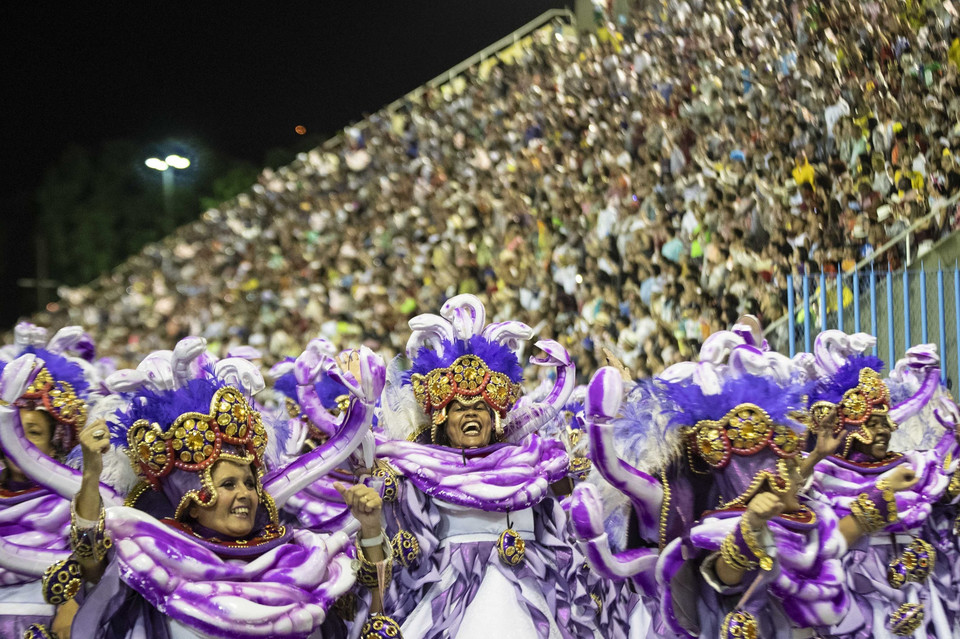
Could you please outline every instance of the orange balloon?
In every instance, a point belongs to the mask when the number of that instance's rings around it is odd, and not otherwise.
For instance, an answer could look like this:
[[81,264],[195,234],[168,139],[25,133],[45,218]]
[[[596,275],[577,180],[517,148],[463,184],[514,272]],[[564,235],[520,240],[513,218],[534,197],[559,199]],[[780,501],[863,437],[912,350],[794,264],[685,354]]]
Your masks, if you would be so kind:
[[296,134],[303,135],[306,133],[306,127],[302,126],[303,125],[299,125],[295,127]]

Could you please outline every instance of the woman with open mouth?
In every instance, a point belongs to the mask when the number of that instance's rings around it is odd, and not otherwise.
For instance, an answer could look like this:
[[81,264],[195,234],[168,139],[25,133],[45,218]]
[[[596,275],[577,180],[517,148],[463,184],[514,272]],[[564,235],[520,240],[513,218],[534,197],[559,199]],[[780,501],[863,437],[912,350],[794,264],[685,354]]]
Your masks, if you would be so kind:
[[[383,367],[372,353],[364,368],[368,390],[347,379],[352,404],[328,441],[284,467],[265,473],[264,455],[270,426],[253,407],[249,397],[264,387],[258,368],[248,361],[234,357],[218,361],[207,354],[202,338],[185,338],[172,353],[164,350],[147,357],[136,371],[120,371],[107,380],[112,390],[128,394],[126,407],[90,425],[79,435],[83,456],[82,482],[74,500],[70,536],[73,555],[49,570],[44,585],[68,584],[80,605],[72,626],[72,636],[88,638],[275,637],[294,639],[322,636],[328,608],[356,582],[345,549],[356,523],[327,536],[281,524],[277,512],[291,495],[335,468],[360,444],[372,418],[372,406],[382,386]],[[141,481],[127,496],[124,506],[110,505],[98,489],[103,453],[113,446],[126,449]]]
[[[440,315],[421,315],[410,320],[413,333],[407,345],[408,363],[392,363],[382,403],[376,456],[388,473],[382,492],[362,485],[341,489],[361,527],[357,543],[360,582],[372,592],[373,625],[383,638],[401,632],[406,639],[503,637],[572,638],[597,636],[599,608],[581,580],[583,557],[566,541],[564,513],[549,486],[567,476],[570,460],[561,441],[541,438],[536,431],[559,415],[574,386],[573,367],[565,350],[550,339],[536,343],[547,356],[530,360],[536,365],[556,368],[556,384],[543,402],[521,401],[523,369],[517,354],[533,331],[519,321],[486,325],[484,307],[476,297],[462,294],[445,302]],[[382,493],[383,509],[376,505]]]

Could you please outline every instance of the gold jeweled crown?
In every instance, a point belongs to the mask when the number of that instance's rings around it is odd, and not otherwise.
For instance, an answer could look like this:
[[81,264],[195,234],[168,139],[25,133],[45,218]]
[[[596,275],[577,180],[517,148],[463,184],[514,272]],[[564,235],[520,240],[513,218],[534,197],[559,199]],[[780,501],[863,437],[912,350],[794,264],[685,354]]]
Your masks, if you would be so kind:
[[425,375],[413,374],[411,379],[414,395],[419,405],[428,415],[433,414],[434,421],[446,419],[442,409],[455,399],[465,400],[470,403],[481,399],[502,418],[521,395],[521,386],[512,382],[507,375],[490,369],[484,361],[475,355],[467,354],[459,357],[448,367],[434,369]]
[[691,451],[713,468],[723,468],[729,463],[732,455],[747,456],[755,454],[769,447],[779,458],[788,458],[796,456],[800,451],[801,435],[788,426],[775,422],[765,410],[753,404],[745,403],[735,407],[719,420],[700,420],[688,433]]
[[242,393],[233,387],[225,387],[218,390],[211,401],[209,413],[189,412],[183,413],[165,430],[159,425],[140,418],[128,430],[128,448],[133,466],[155,489],[159,484],[159,480],[167,475],[175,468],[191,472],[199,472],[211,467],[220,457],[239,458],[235,455],[221,455],[223,443],[244,448],[248,456],[241,461],[252,463],[258,473],[262,473],[262,459],[268,438],[259,413],[249,407]]
[[864,424],[872,414],[885,414],[889,413],[890,398],[889,391],[878,372],[871,368],[863,368],[859,374],[859,382],[857,386],[845,392],[843,397],[839,404],[839,417],[846,424]]
[[[859,373],[857,386],[846,391],[837,406],[838,427],[851,432],[846,436],[841,455],[847,457],[855,440],[869,445],[873,440],[873,435],[866,429],[865,425],[872,415],[886,415],[891,431],[896,430],[897,426],[889,417],[890,407],[890,396],[888,388],[878,372],[866,366]],[[810,408],[810,414],[816,426],[833,405],[827,401],[817,401]]]
[[78,396],[72,384],[68,382],[54,379],[46,367],[41,367],[34,379],[23,394],[20,399],[41,402],[45,409],[58,421],[76,431],[83,427],[87,416],[87,403]]

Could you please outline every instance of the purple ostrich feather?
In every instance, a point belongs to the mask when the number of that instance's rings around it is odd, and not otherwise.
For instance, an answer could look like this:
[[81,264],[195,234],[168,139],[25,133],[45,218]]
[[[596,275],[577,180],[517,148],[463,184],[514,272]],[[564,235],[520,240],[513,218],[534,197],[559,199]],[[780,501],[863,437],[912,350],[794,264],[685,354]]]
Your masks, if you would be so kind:
[[[323,406],[328,409],[337,408],[337,400],[341,395],[350,394],[346,386],[329,376],[323,375],[321,380],[313,386]],[[297,383],[295,372],[292,370],[277,378],[274,383],[274,389],[295,402],[299,403],[297,392]]]
[[426,347],[421,347],[412,363],[412,368],[403,374],[404,382],[409,384],[412,374],[418,374],[425,375],[437,368],[447,367],[462,355],[471,354],[476,356],[485,362],[490,369],[507,375],[510,380],[515,383],[520,383],[523,378],[523,369],[515,353],[507,346],[490,341],[478,335],[466,341],[461,340],[451,341],[443,340],[443,354]]
[[187,412],[199,412],[206,413],[216,392],[227,384],[211,379],[193,379],[180,389],[157,391],[146,388],[139,390],[132,399],[129,408],[124,412],[119,410],[116,415],[115,427],[111,428],[111,441],[116,445],[127,446],[127,431],[136,421],[143,419],[151,423],[157,423],[164,431],[181,415]]
[[676,427],[694,424],[702,420],[718,420],[740,404],[750,403],[758,406],[767,412],[776,422],[790,426],[793,422],[789,415],[793,411],[801,409],[804,405],[802,399],[809,391],[809,385],[798,385],[781,386],[767,378],[758,376],[746,375],[725,380],[720,395],[706,395],[698,385],[691,383],[663,383],[664,393],[675,406],[675,411],[670,420],[670,425]]
[[29,347],[23,352],[33,354],[43,361],[44,366],[53,378],[55,380],[71,384],[77,394],[82,396],[87,390],[89,385],[85,378],[83,369],[77,364],[60,355],[51,352],[45,349]]
[[838,369],[836,374],[829,378],[820,381],[813,390],[810,397],[810,404],[819,401],[827,401],[833,403],[839,403],[842,399],[845,392],[859,385],[859,373],[865,368],[871,368],[879,373],[884,369],[884,362],[877,357],[870,355],[851,356],[846,363]]

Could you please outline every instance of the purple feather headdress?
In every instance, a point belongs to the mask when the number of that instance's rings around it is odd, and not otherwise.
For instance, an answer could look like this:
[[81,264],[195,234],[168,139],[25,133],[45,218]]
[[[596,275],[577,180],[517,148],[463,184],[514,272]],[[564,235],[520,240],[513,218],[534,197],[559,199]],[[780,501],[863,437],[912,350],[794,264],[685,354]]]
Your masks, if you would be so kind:
[[[333,410],[339,407],[338,399],[350,394],[345,385],[328,376],[324,375],[321,381],[315,384],[314,388],[323,406],[329,410]],[[295,403],[299,403],[297,391],[297,383],[295,372],[292,370],[276,378],[274,382],[274,389]]]
[[[420,314],[410,320],[411,335],[405,349],[411,367],[398,367],[395,376],[397,392],[386,391],[385,409],[400,426],[384,425],[392,432],[406,432],[405,438],[417,441],[428,432],[429,442],[436,443],[440,425],[446,422],[447,405],[455,401],[462,405],[484,404],[493,414],[495,439],[501,442],[516,442],[543,427],[558,414],[575,387],[575,369],[566,349],[553,340],[539,340],[534,344],[543,354],[530,358],[530,364],[556,370],[553,386],[542,399],[529,398],[521,402],[523,372],[521,354],[526,344],[534,335],[533,329],[519,321],[486,322],[486,311],[481,301],[473,295],[463,294],[448,299],[441,308],[439,315]],[[398,400],[409,393],[411,401]]]
[[21,397],[15,402],[18,407],[29,410],[38,410],[48,413],[54,420],[54,430],[52,436],[52,442],[55,450],[62,454],[67,453],[76,443],[78,434],[85,424],[88,409],[87,398],[89,387],[83,368],[76,363],[60,355],[41,348],[30,346],[23,352],[37,357],[37,364],[33,372],[30,384]]
[[846,434],[838,455],[846,458],[859,455],[852,450],[856,440],[866,444],[873,443],[873,434],[865,427],[872,415],[880,415],[888,421],[892,431],[897,428],[889,416],[891,405],[889,388],[880,375],[885,363],[875,356],[863,355],[853,355],[833,374],[820,380],[810,398],[811,412],[815,420],[819,412],[818,402],[824,402],[837,406],[837,417]]
[[671,426],[691,426],[703,420],[718,420],[738,406],[744,404],[752,404],[764,410],[773,420],[801,431],[803,427],[791,417],[791,413],[805,408],[803,398],[809,391],[809,386],[798,384],[782,386],[767,378],[753,375],[725,379],[720,395],[706,395],[700,386],[689,382],[662,382],[665,396],[673,407],[666,409],[673,413],[670,420]]
[[669,429],[682,428],[689,457],[686,461],[692,469],[711,474],[715,495],[720,498],[721,508],[743,507],[759,491],[766,486],[778,493],[785,493],[793,488],[794,477],[787,465],[788,461],[798,456],[804,447],[805,427],[792,413],[803,410],[809,388],[807,384],[792,383],[781,385],[767,378],[753,375],[742,375],[725,379],[719,394],[706,394],[698,385],[688,382],[661,382]]
[[438,348],[421,346],[413,357],[411,369],[402,373],[403,384],[412,386],[416,401],[432,421],[431,441],[436,441],[437,427],[446,421],[446,408],[454,400],[468,405],[483,401],[493,412],[498,436],[502,434],[502,420],[516,403],[522,391],[521,386],[523,371],[515,352],[507,345],[489,340],[481,335],[474,335],[467,339],[444,339],[439,341]]
[[849,358],[837,371],[833,376],[820,380],[813,389],[810,398],[810,404],[820,401],[825,401],[835,404],[840,403],[845,393],[859,385],[861,371],[868,368],[880,373],[885,368],[885,363],[880,358],[870,355],[856,355]]
[[260,415],[246,398],[243,390],[209,374],[187,380],[175,389],[140,388],[132,395],[128,407],[117,411],[111,423],[111,438],[114,444],[127,447],[134,468],[145,481],[142,489],[133,491],[127,502],[159,518],[167,517],[182,521],[192,504],[209,507],[217,501],[217,490],[211,475],[214,465],[221,459],[249,465],[257,478],[263,509],[257,509],[257,530],[270,521],[276,524],[276,510],[268,496],[259,487],[259,478],[264,471],[263,457],[267,441],[267,434]]
[[442,350],[431,349],[427,346],[421,347],[412,361],[412,368],[404,374],[408,383],[413,374],[428,375],[432,370],[450,366],[460,357],[468,354],[473,355],[484,361],[491,370],[504,374],[514,383],[521,383],[523,376],[523,370],[515,353],[505,345],[490,341],[479,335],[475,335],[468,340],[442,340]]

